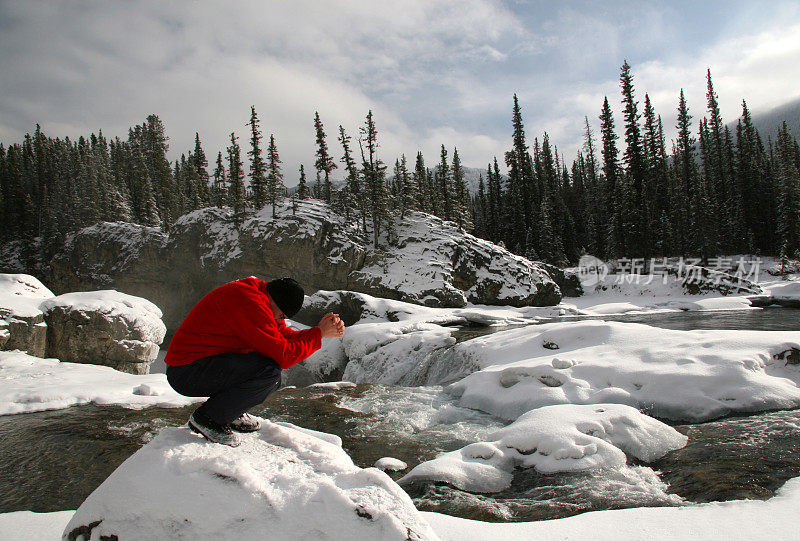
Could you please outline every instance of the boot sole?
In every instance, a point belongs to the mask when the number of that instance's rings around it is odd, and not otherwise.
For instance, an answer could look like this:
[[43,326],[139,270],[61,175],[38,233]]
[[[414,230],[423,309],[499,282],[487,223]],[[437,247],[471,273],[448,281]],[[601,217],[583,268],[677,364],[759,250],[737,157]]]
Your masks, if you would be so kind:
[[242,443],[237,439],[229,443],[225,442],[217,441],[209,437],[202,429],[197,426],[190,420],[187,424],[190,430],[203,436],[207,440],[211,442],[229,446],[232,447],[237,447]]

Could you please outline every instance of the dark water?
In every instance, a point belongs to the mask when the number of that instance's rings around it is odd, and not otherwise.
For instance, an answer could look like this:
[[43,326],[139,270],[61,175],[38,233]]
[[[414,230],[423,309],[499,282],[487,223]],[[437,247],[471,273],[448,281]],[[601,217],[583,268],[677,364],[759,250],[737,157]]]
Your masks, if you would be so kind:
[[[426,483],[404,486],[420,509],[437,511],[470,518],[500,521],[549,519],[594,510],[642,506],[679,505],[691,502],[770,497],[786,480],[800,475],[800,410],[765,413],[676,428],[689,435],[689,445],[648,466],[635,463],[621,471],[543,475],[531,470],[518,471],[510,488],[500,493],[485,495],[467,493],[442,484]],[[75,509],[121,462],[152,438],[162,427],[182,425],[193,408],[135,410],[112,407],[82,406],[49,412],[0,416],[0,513],[19,510],[48,511]],[[503,424],[496,418],[456,406],[438,387],[414,388],[362,384],[350,389],[334,390],[320,388],[282,389],[255,411],[257,415],[339,435],[346,450],[360,467],[371,466],[380,457],[391,456],[407,462],[410,468],[443,452],[453,450],[483,438]],[[603,318],[640,322],[667,328],[741,328],[771,330],[800,328],[800,312],[782,308],[742,312],[714,312],[646,315]],[[396,480],[402,473],[391,474]]]

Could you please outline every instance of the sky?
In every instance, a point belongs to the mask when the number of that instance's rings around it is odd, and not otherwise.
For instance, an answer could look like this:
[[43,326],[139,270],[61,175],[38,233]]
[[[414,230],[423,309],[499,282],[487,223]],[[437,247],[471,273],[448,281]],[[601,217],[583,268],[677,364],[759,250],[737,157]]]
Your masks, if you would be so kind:
[[209,2],[0,0],[0,143],[16,143],[39,123],[47,136],[73,138],[102,130],[106,136],[126,138],[128,129],[154,112],[165,122],[172,160],[192,149],[197,131],[210,162],[230,144],[230,133],[235,133],[246,151],[251,104],[256,108],[266,140],[274,133],[287,185],[296,185],[300,164],[313,171],[315,147],[313,118],[319,112],[332,154],[338,159],[342,150],[336,139],[339,124],[355,139],[368,111],[372,109],[379,134],[379,156],[391,165],[403,153],[412,162],[420,150],[430,167],[439,161],[439,147],[457,148],[463,165],[482,168],[510,148],[512,96],[517,93],[529,141],[546,133],[570,164],[581,147],[586,116],[597,135],[603,96],[609,97],[620,136],[622,120],[619,85],[620,65],[629,62],[641,111],[646,91],[672,140],[680,89],[684,89],[695,124],[706,114],[706,70],[710,68],[724,122],[736,120],[744,98],[752,111],[767,110],[800,96],[800,1],[586,1],[402,0],[320,0]]

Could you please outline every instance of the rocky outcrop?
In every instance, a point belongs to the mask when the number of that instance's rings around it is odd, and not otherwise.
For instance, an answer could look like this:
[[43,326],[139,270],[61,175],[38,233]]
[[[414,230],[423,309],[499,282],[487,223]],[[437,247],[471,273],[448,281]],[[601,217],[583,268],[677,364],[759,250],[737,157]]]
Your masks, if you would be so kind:
[[46,350],[46,326],[43,313],[39,306],[42,301],[54,297],[53,293],[38,280],[32,276],[23,274],[1,274],[0,279],[0,350],[19,350],[26,351],[32,356],[44,357]]
[[136,374],[148,374],[150,365],[157,357],[166,329],[161,320],[161,312],[155,305],[144,299],[111,290],[64,294],[44,301],[41,305],[47,325],[47,356],[67,362],[106,365],[121,371]]
[[167,428],[122,464],[84,501],[65,528],[62,539],[268,539],[275,540],[320,539],[350,541],[356,539],[412,541],[435,540],[437,536],[413,504],[409,496],[381,470],[357,468],[341,446],[341,439],[334,435],[317,432],[285,423],[274,423],[264,420],[260,431],[242,436],[243,444],[235,448],[206,442],[187,428]]
[[195,303],[211,289],[226,282],[251,275],[266,279],[288,275],[296,278],[308,292],[337,289],[359,291],[373,295],[431,306],[458,307],[470,303],[520,306],[557,304],[562,296],[558,286],[539,265],[488,242],[459,231],[454,224],[423,213],[413,213],[394,224],[389,235],[384,235],[377,250],[357,229],[355,225],[332,212],[326,204],[314,200],[297,202],[297,207],[279,206],[275,219],[269,206],[236,227],[228,209],[208,208],[189,213],[174,222],[168,236],[158,229],[119,222],[98,224],[72,234],[51,261],[49,281],[57,292],[111,288],[150,299],[162,309],[167,327],[174,331]]

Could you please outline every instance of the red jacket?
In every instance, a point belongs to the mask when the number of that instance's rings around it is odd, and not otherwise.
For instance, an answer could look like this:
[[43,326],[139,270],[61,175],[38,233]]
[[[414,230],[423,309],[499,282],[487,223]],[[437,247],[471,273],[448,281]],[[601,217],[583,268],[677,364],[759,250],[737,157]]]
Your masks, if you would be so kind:
[[183,366],[202,358],[222,353],[242,353],[256,351],[274,360],[283,368],[287,368],[303,360],[321,347],[321,331],[317,326],[297,332],[287,328],[283,321],[276,321],[269,306],[266,288],[267,282],[252,277],[225,284],[213,290],[200,300],[176,331],[168,348],[165,363],[171,366]]

